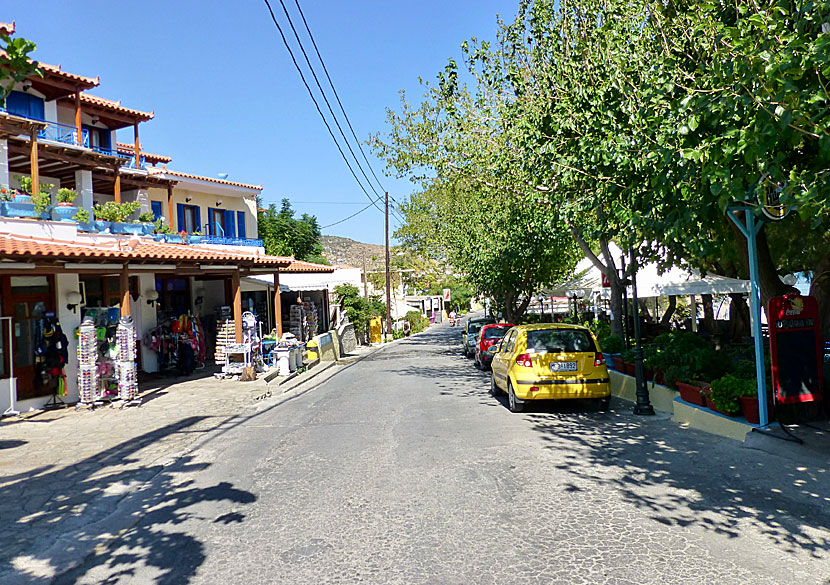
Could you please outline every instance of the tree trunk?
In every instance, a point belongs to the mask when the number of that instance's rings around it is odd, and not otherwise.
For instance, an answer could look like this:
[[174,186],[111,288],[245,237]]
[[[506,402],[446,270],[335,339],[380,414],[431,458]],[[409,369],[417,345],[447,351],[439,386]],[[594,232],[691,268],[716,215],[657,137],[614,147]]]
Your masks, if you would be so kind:
[[715,333],[714,313],[713,304],[713,298],[711,294],[701,294],[704,316],[703,323],[705,330],[711,333]]
[[810,291],[810,295],[816,298],[818,306],[818,312],[820,332],[823,342],[827,342],[830,337],[830,256],[826,256],[820,260],[816,267],[812,281]]
[[647,299],[638,299],[639,303],[639,314],[643,322],[653,322],[653,318],[647,303]]
[[730,307],[729,334],[731,339],[737,339],[750,336],[750,317],[749,308],[743,293],[733,293],[729,295],[730,299]]
[[677,301],[676,296],[672,295],[673,296],[668,297],[668,306],[662,317],[659,324],[663,327],[667,327],[670,325],[671,319],[676,310],[677,305]]

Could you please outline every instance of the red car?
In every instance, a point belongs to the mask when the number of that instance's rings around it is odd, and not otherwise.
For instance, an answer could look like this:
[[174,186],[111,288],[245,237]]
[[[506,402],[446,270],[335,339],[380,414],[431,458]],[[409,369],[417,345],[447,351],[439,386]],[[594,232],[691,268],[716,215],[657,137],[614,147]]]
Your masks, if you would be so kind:
[[487,351],[488,348],[500,342],[508,330],[515,325],[504,323],[486,325],[480,330],[476,338],[475,349],[475,366],[484,370],[489,369],[493,358],[493,354]]

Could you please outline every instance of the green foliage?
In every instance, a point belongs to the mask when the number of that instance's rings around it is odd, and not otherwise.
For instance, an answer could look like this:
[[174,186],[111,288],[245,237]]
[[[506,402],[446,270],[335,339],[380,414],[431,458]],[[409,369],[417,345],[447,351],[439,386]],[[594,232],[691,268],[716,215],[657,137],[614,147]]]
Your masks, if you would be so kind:
[[[21,176],[18,179],[19,188],[22,193],[33,195],[37,195],[32,193],[33,187],[33,181],[31,177]],[[50,196],[54,184],[44,183],[39,183],[39,194]]]
[[337,302],[343,306],[345,310],[350,322],[354,325],[356,334],[359,339],[366,339],[369,331],[369,323],[372,318],[378,316],[385,316],[386,312],[386,305],[377,297],[373,297],[365,298],[360,295],[360,290],[355,286],[348,284],[344,284],[334,287],[334,295]]
[[151,211],[147,211],[140,213],[137,220],[141,223],[155,223],[156,221],[155,214]]
[[76,213],[74,217],[75,221],[79,223],[85,223],[83,224],[89,223],[90,218],[89,213],[86,209],[80,208]]
[[113,201],[108,201],[103,205],[98,205],[94,206],[93,211],[94,217],[99,220],[122,223],[127,222],[130,217],[140,208],[140,202],[127,202],[117,203]]
[[0,107],[5,108],[7,98],[16,83],[23,81],[32,75],[38,75],[42,77],[42,72],[39,68],[37,62],[30,58],[30,54],[36,49],[36,45],[32,42],[23,38],[12,38],[8,35],[0,34],[0,83]]
[[604,348],[606,339],[611,335],[611,327],[609,323],[599,320],[594,320],[590,321],[586,321],[582,324],[590,329],[596,338],[601,348]]
[[414,310],[406,313],[404,318],[410,322],[411,333],[419,333],[427,329],[430,324],[429,319],[423,315],[420,311]]
[[711,382],[711,398],[718,410],[727,413],[735,413],[739,411],[740,405],[738,398],[743,396],[752,397],[756,395],[756,383],[754,379],[742,379],[732,375],[726,375]]
[[257,202],[258,212],[258,237],[262,240],[267,254],[281,256],[292,256],[299,260],[329,264],[322,255],[323,249],[320,239],[321,233],[316,217],[304,214],[298,219],[294,217],[294,212],[288,199],[283,199],[279,211],[273,203],[266,209],[262,209],[259,198]]
[[623,339],[616,335],[610,335],[605,338],[604,342],[600,342],[600,347],[604,353],[615,354],[619,354],[625,351],[625,345]]
[[16,192],[12,189],[3,185],[0,185],[0,201],[13,201],[15,197]]
[[443,275],[435,279],[426,290],[426,294],[431,295],[441,295],[446,287],[451,290],[451,300],[445,304],[445,309],[448,313],[454,310],[457,312],[469,312],[471,300],[476,296],[474,288],[467,282],[466,278],[453,275]]
[[168,234],[173,233],[169,225],[163,223],[163,219],[160,218],[154,222],[155,224],[154,233],[161,234]]
[[64,188],[59,188],[56,195],[57,202],[62,203],[73,203],[77,197],[78,193],[74,189]]
[[667,382],[672,383],[676,381],[689,382],[693,380],[711,380],[721,376],[728,370],[730,362],[729,356],[724,352],[716,352],[712,347],[709,342],[693,333],[679,331],[660,335],[654,341],[655,352],[649,358],[650,366],[662,369],[665,373]]

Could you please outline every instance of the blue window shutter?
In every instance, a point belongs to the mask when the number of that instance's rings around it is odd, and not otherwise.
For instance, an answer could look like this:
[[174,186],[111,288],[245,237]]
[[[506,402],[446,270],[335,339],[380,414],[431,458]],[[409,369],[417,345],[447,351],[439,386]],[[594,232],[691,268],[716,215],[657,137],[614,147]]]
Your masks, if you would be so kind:
[[178,232],[183,230],[185,226],[184,213],[184,205],[179,203],[177,206],[177,224],[175,227],[175,231]]
[[214,236],[218,235],[216,233],[214,222],[214,208],[208,208],[208,235]]
[[237,221],[237,236],[242,239],[246,239],[245,215],[244,211],[236,211]]
[[232,238],[236,238],[235,221],[235,215],[233,211],[225,210],[225,237]]
[[6,103],[6,108],[8,113],[24,117],[44,120],[45,116],[45,107],[43,99],[33,95],[17,91],[13,91],[7,98]]
[[111,134],[108,128],[103,129],[98,129],[100,144],[103,148],[107,149],[111,149]]
[[194,206],[194,212],[195,222],[194,231],[201,231],[202,229],[200,210],[200,206]]
[[159,201],[151,201],[151,210],[156,220],[160,219],[162,216],[162,203]]

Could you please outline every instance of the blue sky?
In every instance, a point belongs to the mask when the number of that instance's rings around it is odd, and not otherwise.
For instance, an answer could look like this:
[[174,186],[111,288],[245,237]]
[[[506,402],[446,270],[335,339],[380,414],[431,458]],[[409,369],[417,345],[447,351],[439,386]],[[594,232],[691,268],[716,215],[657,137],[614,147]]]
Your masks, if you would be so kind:
[[[263,184],[266,202],[289,198],[297,212],[315,214],[323,226],[340,220],[369,203],[337,151],[297,73],[262,0],[212,1],[180,0],[129,2],[90,0],[6,0],[0,21],[16,20],[18,35],[37,42],[36,58],[78,74],[101,77],[101,85],[90,92],[111,99],[121,99],[124,106],[154,111],[156,118],[140,127],[143,148],[173,157],[169,168],[211,176],[228,172],[230,180]],[[517,0],[395,1],[305,1],[300,3],[359,139],[385,129],[385,107],[399,107],[399,90],[404,89],[412,101],[420,92],[417,78],[432,79],[450,57],[460,57],[459,44],[470,37],[491,38],[496,31],[496,14],[509,19],[515,14]],[[323,232],[378,244],[383,243],[383,215],[371,208],[353,219]],[[413,191],[413,184],[381,176],[384,165],[364,146],[381,181],[400,202]],[[270,0],[281,24],[286,23],[278,0]],[[286,0],[286,6],[296,11],[294,0]],[[298,17],[294,26],[303,27]]]

